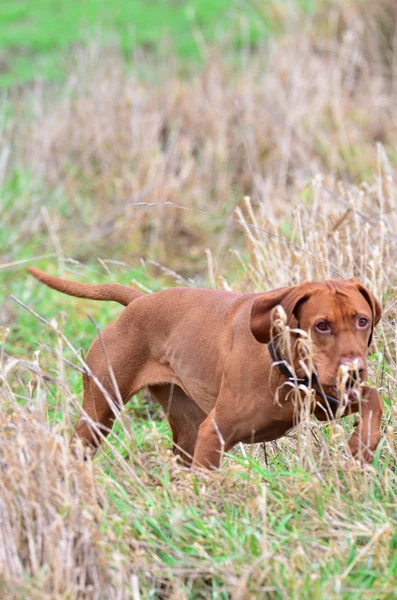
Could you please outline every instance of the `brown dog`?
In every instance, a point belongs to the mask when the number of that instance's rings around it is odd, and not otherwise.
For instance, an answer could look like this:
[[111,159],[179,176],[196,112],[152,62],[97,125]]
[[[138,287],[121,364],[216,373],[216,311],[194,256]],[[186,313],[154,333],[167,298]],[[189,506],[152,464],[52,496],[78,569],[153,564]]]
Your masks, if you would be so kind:
[[[84,375],[84,412],[107,434],[114,420],[114,413],[103,392],[105,387],[116,403],[125,402],[146,386],[163,407],[171,427],[175,451],[186,464],[208,467],[219,467],[222,453],[239,442],[249,443],[275,440],[297,424],[296,402],[287,381],[292,374],[284,364],[272,369],[273,360],[288,359],[298,377],[303,376],[299,345],[291,342],[292,348],[284,348],[276,341],[270,346],[273,308],[283,306],[288,324],[310,333],[315,374],[303,380],[308,385],[316,383],[317,403],[313,402],[311,410],[319,420],[325,420],[339,416],[360,412],[361,417],[349,443],[352,453],[370,461],[379,442],[382,401],[376,389],[361,387],[361,398],[347,394],[347,406],[342,407],[334,397],[339,369],[344,364],[350,371],[350,380],[364,380],[367,375],[366,354],[372,338],[373,329],[381,317],[381,307],[373,295],[356,280],[312,282],[263,293],[240,294],[223,291],[189,288],[174,288],[151,294],[144,294],[117,284],[95,285],[69,282],[30,268],[30,273],[49,286],[68,295],[99,300],[112,300],[127,306],[117,321],[108,325],[91,345],[85,361],[99,385],[88,375]],[[99,441],[87,419],[81,416],[76,426],[76,434],[94,448]]]

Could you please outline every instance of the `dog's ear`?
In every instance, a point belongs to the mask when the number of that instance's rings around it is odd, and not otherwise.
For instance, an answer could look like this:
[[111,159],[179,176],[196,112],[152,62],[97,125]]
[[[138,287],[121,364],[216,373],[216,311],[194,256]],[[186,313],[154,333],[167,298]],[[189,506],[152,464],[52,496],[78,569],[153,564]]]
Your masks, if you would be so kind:
[[355,278],[348,279],[348,281],[354,284],[358,291],[362,294],[369,305],[371,309],[372,315],[372,329],[368,344],[369,347],[372,341],[373,333],[374,328],[380,320],[382,315],[382,309],[380,304],[372,292],[371,292]]
[[299,306],[310,297],[311,293],[310,284],[306,283],[301,285],[279,289],[262,295],[254,302],[251,313],[250,326],[252,332],[257,341],[261,343],[267,343],[271,340],[272,326],[272,315],[273,309],[280,304],[286,313],[288,323],[293,315],[297,316]]

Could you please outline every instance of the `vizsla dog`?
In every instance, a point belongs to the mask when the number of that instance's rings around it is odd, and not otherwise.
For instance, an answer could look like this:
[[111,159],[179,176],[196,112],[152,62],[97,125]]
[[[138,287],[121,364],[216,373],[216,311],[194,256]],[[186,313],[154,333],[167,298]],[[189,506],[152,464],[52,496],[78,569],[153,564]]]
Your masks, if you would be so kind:
[[[117,321],[110,324],[94,340],[85,359],[91,373],[84,375],[84,411],[107,435],[114,421],[114,412],[104,394],[104,389],[113,397],[115,403],[126,402],[141,389],[147,388],[163,407],[173,434],[174,450],[185,464],[209,468],[219,467],[223,450],[228,452],[237,442],[252,443],[276,440],[297,424],[296,394],[292,393],[291,378],[296,377],[314,390],[310,410],[320,421],[359,412],[360,418],[349,444],[352,454],[370,462],[379,441],[383,399],[374,388],[361,387],[361,395],[346,392],[344,404],[338,398],[337,381],[341,365],[349,374],[348,383],[364,381],[367,375],[366,357],[374,328],[381,316],[381,307],[371,292],[356,280],[309,282],[264,293],[239,294],[224,291],[190,288],[174,288],[146,295],[120,284],[95,285],[68,281],[48,275],[35,268],[29,268],[30,274],[52,288],[75,297],[116,301],[126,306]],[[290,333],[290,348],[285,348],[277,338],[272,341],[272,315],[279,304],[283,308],[289,328],[307,331],[312,349],[311,372],[305,371],[297,333]],[[84,415],[76,424],[76,434],[90,446],[96,447],[100,441]],[[302,401],[307,402],[307,393],[302,392]]]

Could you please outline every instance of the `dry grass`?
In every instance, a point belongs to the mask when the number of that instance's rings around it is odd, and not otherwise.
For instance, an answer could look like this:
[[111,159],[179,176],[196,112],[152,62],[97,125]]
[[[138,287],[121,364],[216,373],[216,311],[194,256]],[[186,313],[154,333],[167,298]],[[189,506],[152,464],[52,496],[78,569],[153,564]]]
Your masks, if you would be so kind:
[[[208,261],[210,285],[245,290],[267,289],[308,279],[356,276],[382,298],[385,314],[376,336],[371,361],[370,383],[380,388],[386,402],[383,440],[373,467],[362,468],[347,458],[346,443],[352,423],[327,427],[306,419],[299,431],[277,443],[267,444],[267,465],[261,447],[241,448],[225,459],[222,473],[202,474],[186,473],[173,462],[166,425],[158,411],[141,398],[132,400],[96,460],[84,462],[70,454],[69,439],[81,396],[79,347],[86,349],[95,332],[86,322],[87,303],[58,297],[4,266],[0,271],[9,290],[49,321],[49,327],[11,301],[0,305],[0,315],[11,331],[5,331],[0,364],[0,468],[0,575],[3,594],[17,598],[230,598],[234,600],[253,598],[392,598],[396,588],[396,407],[395,263],[397,258],[395,162],[396,132],[394,35],[385,16],[395,3],[342,2],[310,22],[288,21],[289,35],[270,40],[269,48],[244,49],[236,56],[211,52],[204,67],[181,75],[181,67],[172,60],[156,66],[138,55],[134,71],[127,74],[115,49],[104,54],[97,48],[74,55],[70,75],[63,90],[49,88],[39,83],[10,98],[11,116],[4,119],[4,141],[1,154],[2,195],[0,237],[3,264],[49,252],[55,253],[60,269],[101,280],[138,280],[138,285],[156,287],[149,270],[134,271],[140,257],[158,259],[178,273],[157,269],[164,281],[191,284],[193,275],[203,282]],[[101,273],[93,273],[65,256],[87,263],[99,256],[124,263],[101,262]],[[87,306],[102,326],[120,310]]]
[[[214,244],[214,234],[223,231],[223,223],[202,215],[187,215],[165,206],[152,210],[129,206],[137,202],[171,202],[224,215],[230,214],[243,195],[250,195],[255,205],[265,203],[271,217],[287,218],[305,185],[318,173],[323,173],[331,187],[335,179],[357,184],[371,176],[377,163],[376,143],[381,143],[394,163],[397,127],[395,105],[395,63],[381,59],[385,35],[368,2],[366,11],[352,1],[324,13],[316,21],[292,22],[293,34],[275,39],[253,52],[243,48],[234,61],[223,58],[221,52],[210,51],[206,64],[181,78],[181,66],[173,59],[154,65],[137,54],[133,71],[128,75],[115,48],[104,53],[96,46],[73,57],[71,73],[61,93],[37,83],[12,105],[13,117],[7,121],[4,159],[9,158],[8,173],[16,169],[26,175],[19,185],[20,202],[5,214],[5,227],[18,229],[9,241],[19,245],[48,230],[40,210],[44,199],[65,254],[84,259],[106,249],[106,256],[165,258],[183,270],[186,253],[192,262],[203,257],[202,246]],[[370,30],[372,45],[366,43]],[[383,2],[382,6],[393,6],[392,2]]]

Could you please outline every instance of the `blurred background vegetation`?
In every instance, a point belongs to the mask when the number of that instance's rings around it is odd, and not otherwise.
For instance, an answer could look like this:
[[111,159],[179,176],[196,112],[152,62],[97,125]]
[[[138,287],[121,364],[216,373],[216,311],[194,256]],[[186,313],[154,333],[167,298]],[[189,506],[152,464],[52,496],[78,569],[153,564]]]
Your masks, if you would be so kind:
[[[204,212],[215,212],[222,218],[231,217],[245,194],[258,206],[271,195],[275,219],[267,225],[293,238],[288,215],[296,197],[310,203],[312,192],[306,186],[317,173],[326,173],[328,179],[359,183],[373,174],[377,151],[376,144],[381,143],[391,164],[396,162],[394,103],[394,41],[395,3],[346,0],[290,0],[281,2],[250,0],[183,2],[175,0],[132,1],[78,0],[3,0],[0,6],[0,65],[2,149],[0,168],[1,217],[0,244],[4,262],[54,252],[54,232],[59,236],[56,252],[86,262],[104,254],[118,260],[146,258],[164,259],[184,275],[196,273],[207,265],[203,249],[208,246],[215,254],[215,267],[224,259],[223,268],[233,269],[225,251],[229,240],[242,250],[240,229]],[[131,206],[140,201],[155,203],[174,202],[188,209],[203,210],[202,214],[161,207],[154,210]]]
[[105,45],[110,41],[117,43],[127,63],[131,60],[132,51],[138,47],[157,56],[160,51],[161,42],[167,42],[173,52],[187,60],[202,60],[202,45],[214,44],[227,38],[238,48],[244,40],[254,45],[258,40],[281,28],[280,14],[288,10],[291,5],[305,11],[313,10],[313,0],[296,0],[278,3],[253,0],[187,0],[116,0],[3,0],[0,7],[0,82],[3,86],[39,79],[56,80],[65,75],[65,57],[73,47],[86,45],[94,36]]

